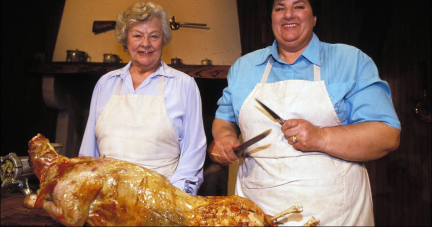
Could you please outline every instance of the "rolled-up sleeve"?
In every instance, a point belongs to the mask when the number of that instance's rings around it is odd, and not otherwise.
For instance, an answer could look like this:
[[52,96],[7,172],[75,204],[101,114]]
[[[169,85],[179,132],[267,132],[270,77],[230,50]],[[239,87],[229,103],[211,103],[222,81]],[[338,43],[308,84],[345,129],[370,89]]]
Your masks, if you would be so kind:
[[347,107],[348,124],[352,124],[369,121],[380,121],[398,129],[402,129],[393,105],[392,100],[390,87],[388,83],[380,79],[378,74],[378,70],[372,59],[359,51],[359,60],[357,67],[357,74],[356,83],[352,90],[345,96],[345,103]]
[[231,87],[232,89],[234,83],[234,79],[236,75],[236,70],[238,67],[238,60],[234,65],[230,67],[227,77],[228,86],[224,89],[221,98],[220,97],[217,103],[218,107],[218,108],[215,115],[215,118],[227,121],[234,122],[236,121],[235,116],[233,105],[233,102],[231,94]]
[[99,157],[99,154],[97,142],[95,135],[95,128],[97,119],[96,108],[97,107],[99,94],[101,90],[101,80],[99,80],[94,89],[91,101],[91,103],[89,111],[89,115],[86,127],[81,145],[79,153],[79,156],[86,156]]

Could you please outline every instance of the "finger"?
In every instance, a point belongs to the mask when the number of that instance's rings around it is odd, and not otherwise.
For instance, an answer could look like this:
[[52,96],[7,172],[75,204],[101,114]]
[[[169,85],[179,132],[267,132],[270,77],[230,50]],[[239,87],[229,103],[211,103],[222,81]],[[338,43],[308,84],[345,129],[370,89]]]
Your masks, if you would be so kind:
[[210,144],[208,148],[208,153],[211,160],[217,163],[220,163],[220,152],[222,147],[219,145],[213,140]]
[[224,147],[224,153],[226,157],[230,162],[231,163],[237,161],[238,159],[237,154],[236,156],[234,149],[233,151],[233,146],[237,146],[235,145],[226,145],[228,146]]
[[226,165],[231,164],[235,162],[238,162],[238,158],[236,154],[234,152],[233,147],[234,147],[238,146],[239,142],[240,141],[232,141],[228,139],[225,138],[215,142],[209,146],[209,154],[212,160],[220,164]]
[[219,158],[221,164],[226,165],[228,165],[234,162],[234,161],[229,158],[225,152],[222,152],[218,158]]
[[292,136],[296,135],[297,131],[296,133],[293,129],[288,130],[284,131],[284,136],[286,140],[291,141],[292,141]]
[[223,147],[218,143],[214,141],[211,141],[213,142],[209,145],[208,150],[209,155],[212,161],[223,165],[224,161],[221,157],[221,153],[223,153]]
[[241,155],[244,151],[242,150],[240,151],[234,150],[237,146],[238,148],[238,143],[237,145],[233,145],[231,148],[233,152],[228,154],[231,160],[236,161],[238,160]]
[[216,164],[225,165],[226,165],[225,161],[223,160],[219,154],[218,154],[214,156],[214,160]]
[[217,163],[219,163],[223,165],[227,165],[232,163],[235,161],[231,160],[231,159],[228,154],[233,151],[232,150],[230,147],[231,146],[225,146],[221,144],[216,144],[216,148],[212,153],[213,158],[215,159]]
[[288,142],[288,144],[293,145],[299,142],[299,140],[298,135],[294,135],[290,134],[286,133],[288,134],[285,134],[285,137]]
[[285,131],[293,128],[297,126],[298,126],[299,122],[297,119],[288,119],[290,120],[286,120],[282,126],[282,131]]
[[296,135],[292,135],[294,136],[291,136],[291,142],[294,144],[298,142],[298,139]]
[[213,152],[210,154],[213,161],[219,164],[226,165],[228,164],[227,159],[223,157],[223,153],[225,152],[221,152],[217,153]]

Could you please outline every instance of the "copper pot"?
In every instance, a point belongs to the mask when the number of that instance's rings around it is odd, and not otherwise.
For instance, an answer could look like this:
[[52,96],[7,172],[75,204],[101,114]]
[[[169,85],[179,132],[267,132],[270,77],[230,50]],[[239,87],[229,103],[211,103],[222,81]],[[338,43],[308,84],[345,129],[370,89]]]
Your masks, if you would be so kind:
[[103,61],[105,63],[122,63],[122,60],[118,55],[114,54],[104,54]]
[[212,65],[212,60],[206,58],[206,59],[201,60],[201,64],[204,65]]
[[67,55],[66,62],[90,62],[91,60],[91,59],[86,52],[82,51],[80,51],[77,49],[75,50],[67,50]]
[[182,63],[182,59],[176,57],[171,59],[171,64],[174,65],[181,65]]

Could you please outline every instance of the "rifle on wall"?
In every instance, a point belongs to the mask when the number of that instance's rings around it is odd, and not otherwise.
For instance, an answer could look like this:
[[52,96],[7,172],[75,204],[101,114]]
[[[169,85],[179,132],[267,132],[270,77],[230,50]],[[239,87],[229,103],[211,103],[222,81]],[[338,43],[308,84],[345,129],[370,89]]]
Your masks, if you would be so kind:
[[116,26],[116,21],[94,21],[92,30],[95,35],[98,34],[112,30],[114,30]]

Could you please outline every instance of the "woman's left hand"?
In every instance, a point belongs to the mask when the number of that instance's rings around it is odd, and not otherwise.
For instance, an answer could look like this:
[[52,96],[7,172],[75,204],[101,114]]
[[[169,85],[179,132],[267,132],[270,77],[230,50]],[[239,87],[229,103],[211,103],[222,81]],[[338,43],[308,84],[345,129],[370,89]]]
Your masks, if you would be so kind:
[[281,128],[283,133],[289,144],[293,146],[294,149],[301,151],[321,151],[325,143],[324,140],[324,130],[318,127],[303,119],[291,119],[285,121]]

